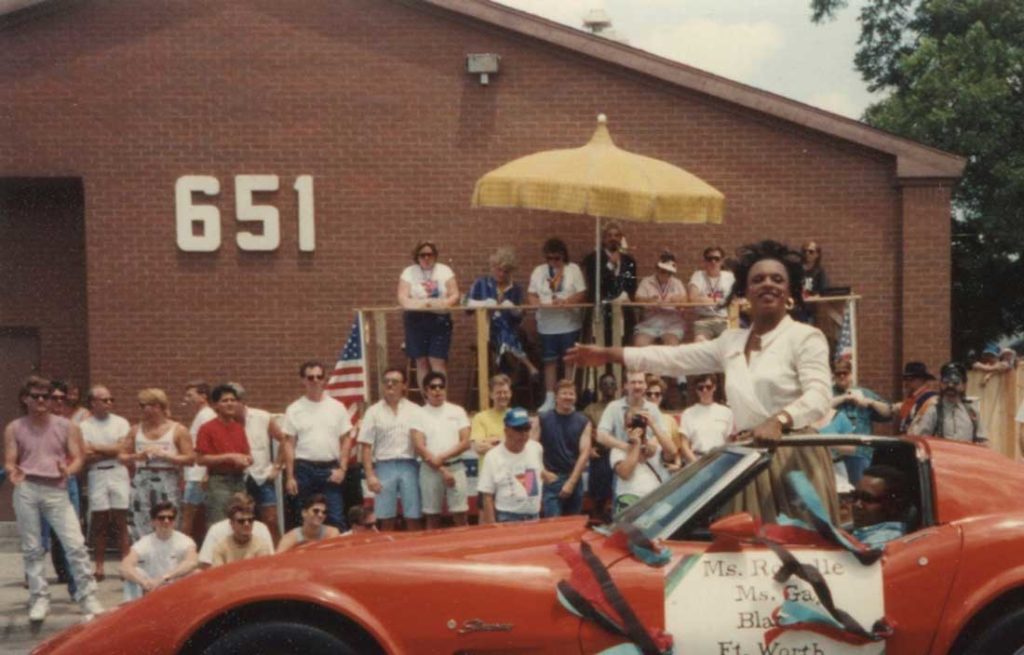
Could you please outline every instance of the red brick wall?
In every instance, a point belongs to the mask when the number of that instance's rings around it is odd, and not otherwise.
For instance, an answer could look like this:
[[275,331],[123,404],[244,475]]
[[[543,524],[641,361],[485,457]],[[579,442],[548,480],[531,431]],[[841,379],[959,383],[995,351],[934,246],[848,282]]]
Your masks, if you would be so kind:
[[[901,204],[891,157],[533,41],[436,10],[377,0],[275,2],[59,3],[51,13],[0,30],[0,48],[6,53],[0,96],[14,129],[0,143],[0,175],[50,175],[72,171],[84,178],[88,230],[89,356],[94,378],[108,381],[120,395],[148,384],[176,390],[190,377],[233,378],[247,384],[255,402],[277,410],[299,392],[295,363],[312,355],[331,360],[347,334],[354,306],[393,304],[398,275],[417,239],[431,237],[457,273],[463,290],[486,268],[486,257],[497,245],[514,244],[520,255],[522,280],[540,260],[540,243],[550,235],[563,236],[577,261],[593,246],[593,218],[535,212],[469,209],[473,182],[485,172],[515,157],[542,149],[580,146],[591,136],[597,112],[608,113],[612,134],[620,146],[681,165],[720,189],[728,201],[723,225],[626,225],[628,237],[645,275],[662,247],[676,251],[688,276],[710,242],[732,248],[766,236],[797,244],[811,238],[823,246],[830,279],[864,294],[860,317],[862,383],[893,394],[899,347]],[[222,184],[223,247],[213,254],[182,253],[174,245],[174,182],[183,174],[215,174]],[[275,253],[244,253],[234,246],[233,175],[270,172],[281,176],[282,191],[267,198],[282,211],[282,245]],[[316,176],[317,252],[297,253],[293,180],[302,173]],[[501,72],[485,88],[463,71],[468,52],[499,52]],[[459,315],[454,350],[455,389],[464,388],[473,323]],[[934,251],[949,241],[932,231],[922,246]]]
[[[0,181],[0,320],[0,328],[37,328],[40,340],[40,369],[42,374],[83,384],[87,382],[88,366],[86,339],[86,304],[82,190],[80,181],[72,179],[8,179]],[[1,374],[22,377],[28,372],[5,370]],[[0,403],[9,407],[15,399],[3,398]]]
[[951,355],[950,329],[951,257],[950,249],[951,237],[950,192],[949,187],[931,186],[903,186],[902,191],[902,235],[903,245],[902,324],[903,361],[924,361],[932,371],[936,371]]

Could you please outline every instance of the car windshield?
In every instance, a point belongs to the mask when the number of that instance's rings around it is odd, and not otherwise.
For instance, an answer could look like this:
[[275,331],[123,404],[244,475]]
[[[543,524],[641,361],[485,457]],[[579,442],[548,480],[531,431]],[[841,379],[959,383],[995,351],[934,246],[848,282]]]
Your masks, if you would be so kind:
[[762,451],[739,447],[731,447],[712,452],[695,464],[685,468],[654,491],[633,505],[616,515],[614,522],[616,529],[623,529],[629,526],[639,530],[650,540],[666,538],[673,534],[688,521],[697,516],[701,509],[743,475],[750,468],[769,456]]

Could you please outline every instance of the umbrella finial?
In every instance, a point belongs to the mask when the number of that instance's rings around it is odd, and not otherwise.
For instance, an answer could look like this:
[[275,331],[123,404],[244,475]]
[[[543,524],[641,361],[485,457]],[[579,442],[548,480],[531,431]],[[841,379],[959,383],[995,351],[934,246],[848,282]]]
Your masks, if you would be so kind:
[[614,146],[607,125],[608,120],[606,114],[600,113],[597,117],[598,125],[589,143],[592,145],[605,145]]

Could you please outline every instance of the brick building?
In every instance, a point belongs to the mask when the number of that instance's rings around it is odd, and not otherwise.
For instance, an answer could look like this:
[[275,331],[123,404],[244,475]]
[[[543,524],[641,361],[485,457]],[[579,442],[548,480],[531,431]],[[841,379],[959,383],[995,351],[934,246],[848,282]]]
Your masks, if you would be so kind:
[[[520,280],[541,260],[540,245],[548,235],[564,237],[576,262],[593,247],[593,218],[535,212],[469,209],[472,186],[482,173],[525,153],[586,143],[598,113],[606,113],[618,145],[683,166],[725,193],[727,206],[723,225],[625,225],[645,275],[662,247],[676,251],[688,275],[706,244],[734,247],[769,236],[796,245],[810,238],[823,245],[830,280],[860,292],[860,379],[884,394],[897,395],[901,361],[922,358],[933,368],[950,353],[950,191],[964,163],[960,159],[811,107],[483,0],[259,0],[211,2],[85,2],[50,0],[0,17],[0,333],[4,340],[4,420],[13,413],[13,389],[32,363],[53,375],[108,383],[118,398],[121,412],[134,417],[133,391],[144,386],[162,386],[176,398],[186,378],[242,380],[257,404],[279,411],[299,390],[295,364],[309,356],[331,360],[347,335],[354,307],[393,305],[398,275],[418,239],[434,238],[466,291],[495,247],[511,243],[520,253]],[[179,247],[175,218],[190,202],[175,189],[183,176],[210,176],[220,187],[215,195],[192,193],[195,204],[217,208],[222,235],[189,252]],[[240,247],[235,236],[252,228],[237,219],[246,198],[280,211],[280,244],[268,238]],[[459,315],[453,349],[456,389],[466,382],[473,322]],[[487,85],[466,72],[466,53],[498,53],[502,63]],[[276,175],[278,191],[238,194],[248,175]],[[313,208],[314,250],[299,249],[299,212]]]

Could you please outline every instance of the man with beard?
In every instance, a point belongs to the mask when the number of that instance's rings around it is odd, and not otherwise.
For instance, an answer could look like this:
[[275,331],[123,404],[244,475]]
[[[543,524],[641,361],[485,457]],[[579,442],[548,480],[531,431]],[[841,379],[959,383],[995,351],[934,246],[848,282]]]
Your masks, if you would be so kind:
[[979,412],[973,401],[966,398],[966,368],[958,362],[947,362],[940,370],[940,380],[941,388],[938,400],[930,405],[909,428],[908,435],[928,435],[972,443],[987,443],[988,439],[984,432],[984,427],[979,419]]
[[[620,224],[615,221],[610,221],[604,227],[602,235],[602,249],[600,253],[600,300],[605,301],[620,299],[627,302],[633,299],[639,284],[636,261],[634,257],[625,252],[625,237]],[[595,302],[596,297],[595,282],[597,278],[598,260],[598,253],[592,252],[585,257],[582,266],[588,288],[589,302]],[[606,342],[611,338],[611,308],[607,305],[603,308]],[[624,334],[633,334],[633,322],[630,312],[626,312],[626,322]]]

